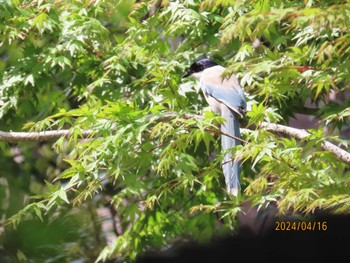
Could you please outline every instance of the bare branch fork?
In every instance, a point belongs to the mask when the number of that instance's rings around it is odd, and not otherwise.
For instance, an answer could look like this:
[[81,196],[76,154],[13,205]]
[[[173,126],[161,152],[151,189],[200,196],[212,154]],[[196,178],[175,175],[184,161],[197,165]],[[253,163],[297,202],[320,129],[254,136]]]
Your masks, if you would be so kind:
[[[70,130],[51,130],[53,131],[31,132],[8,132],[0,131],[0,141],[5,142],[13,143],[22,142],[38,142],[45,141],[56,140],[62,137],[69,137],[73,132]],[[286,136],[300,140],[304,139],[310,135],[307,131],[278,124],[263,122],[259,123],[259,128],[265,129],[273,133]],[[324,141],[321,145],[321,149],[332,152],[335,156],[343,162],[350,165],[350,153],[344,150],[330,142]],[[165,121],[179,116],[174,113],[168,113],[159,117],[158,121]],[[202,119],[203,117],[199,115],[191,114],[185,114],[181,116],[186,119],[194,118],[197,119]],[[85,130],[81,132],[81,138],[86,138],[92,135],[93,130]]]

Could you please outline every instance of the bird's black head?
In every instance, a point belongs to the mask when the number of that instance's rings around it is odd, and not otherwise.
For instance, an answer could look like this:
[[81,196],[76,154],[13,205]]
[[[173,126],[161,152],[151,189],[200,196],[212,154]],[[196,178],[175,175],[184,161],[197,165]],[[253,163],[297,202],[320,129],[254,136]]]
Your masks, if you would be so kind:
[[182,78],[185,78],[193,74],[194,73],[200,72],[207,68],[209,68],[218,65],[218,64],[207,58],[202,58],[193,63],[183,76]]

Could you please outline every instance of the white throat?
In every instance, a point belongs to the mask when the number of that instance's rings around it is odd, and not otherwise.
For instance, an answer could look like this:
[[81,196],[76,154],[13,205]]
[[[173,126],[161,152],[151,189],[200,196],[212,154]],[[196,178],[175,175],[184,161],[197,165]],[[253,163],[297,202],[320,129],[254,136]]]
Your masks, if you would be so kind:
[[201,75],[203,71],[199,72],[196,72],[191,74],[191,76],[192,76],[199,81],[200,81]]

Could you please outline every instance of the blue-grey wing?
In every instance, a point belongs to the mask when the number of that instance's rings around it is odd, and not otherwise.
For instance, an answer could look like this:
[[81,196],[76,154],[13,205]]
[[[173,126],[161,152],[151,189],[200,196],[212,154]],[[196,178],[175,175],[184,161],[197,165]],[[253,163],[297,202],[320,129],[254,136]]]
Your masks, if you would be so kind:
[[225,82],[219,85],[214,85],[202,82],[203,89],[207,95],[208,96],[210,96],[223,103],[234,111],[243,116],[246,108],[246,101],[244,93],[241,87],[233,87],[232,83],[229,86],[227,81],[225,81]]

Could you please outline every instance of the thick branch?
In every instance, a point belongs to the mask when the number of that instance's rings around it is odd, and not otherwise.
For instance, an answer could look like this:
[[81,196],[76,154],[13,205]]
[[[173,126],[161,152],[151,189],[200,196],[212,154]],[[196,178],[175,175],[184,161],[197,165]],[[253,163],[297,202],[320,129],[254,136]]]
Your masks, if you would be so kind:
[[[259,126],[260,128],[264,128],[274,133],[282,134],[302,141],[304,139],[311,134],[307,132],[307,131],[286,126],[282,125],[264,122],[262,122]],[[345,163],[350,164],[350,153],[331,143],[327,141],[325,141],[321,144],[321,148],[324,150],[332,152],[335,155],[342,161]]]
[[[71,135],[73,131],[67,130],[58,130],[54,131],[34,132],[6,132],[0,131],[0,141],[12,143],[23,142],[37,142],[54,140]],[[311,134],[302,129],[298,129],[278,124],[264,122],[259,123],[259,128],[264,128],[271,132],[276,134],[280,134],[300,140],[304,139]],[[332,152],[336,156],[343,162],[350,165],[350,153],[331,143],[326,141],[321,144],[321,149]],[[175,113],[167,113],[158,117],[157,122],[166,121],[179,116]],[[197,119],[202,119],[203,117],[199,115],[191,114],[187,114],[180,116],[186,119],[194,118]],[[86,130],[82,131],[81,138],[86,138],[92,134],[92,130]]]
[[[9,143],[26,142],[37,142],[55,140],[59,139],[61,137],[67,137],[72,134],[72,130],[52,130],[54,131],[32,132],[6,132],[0,131],[0,141],[9,142]],[[92,131],[90,130],[84,130],[83,132],[82,130],[81,138],[85,138],[91,135]]]

